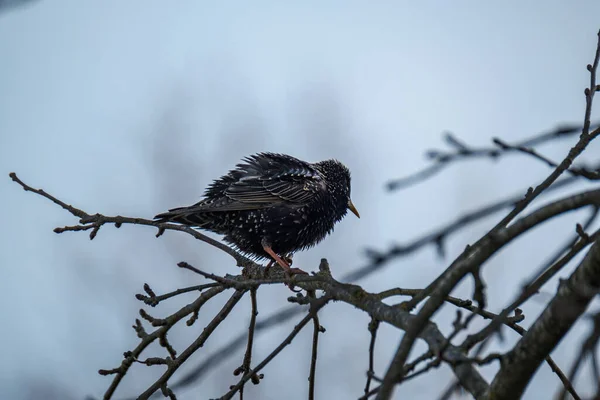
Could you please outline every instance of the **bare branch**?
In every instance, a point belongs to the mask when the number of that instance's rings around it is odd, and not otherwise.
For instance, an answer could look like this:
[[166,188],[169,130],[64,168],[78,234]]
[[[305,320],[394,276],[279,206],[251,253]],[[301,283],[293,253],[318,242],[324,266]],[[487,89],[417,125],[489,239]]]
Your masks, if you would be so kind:
[[600,128],[595,129],[594,131],[590,132],[591,121],[590,121],[594,96],[597,90],[596,81],[596,76],[598,65],[600,58],[600,32],[599,32],[596,50],[593,65],[588,65],[588,69],[590,73],[590,83],[589,87],[585,89],[586,107],[582,132],[576,145],[571,149],[566,157],[548,177],[544,181],[528,194],[525,197],[506,217],[495,226],[492,232],[504,227],[509,223],[533,201],[538,196],[552,184],[562,173],[566,171],[580,154],[584,151],[591,141],[595,139],[600,133]]
[[[390,260],[396,257],[407,255],[430,243],[438,243],[440,238],[444,237],[469,224],[503,209],[516,203],[522,197],[518,196],[506,199],[466,214],[458,218],[454,221],[431,233],[419,238],[407,245],[396,246],[384,254],[378,254],[373,258],[373,262],[343,276],[341,281],[348,282],[355,282],[377,272]],[[218,362],[221,362],[234,354],[234,350],[244,345],[246,336],[244,332],[240,334],[214,352],[193,368],[171,387],[178,388],[190,385],[199,379],[213,366]],[[303,308],[295,307],[289,307],[275,313],[262,320],[257,321],[256,331],[260,332],[287,321],[303,312]],[[576,182],[576,177],[567,177],[558,180],[544,193],[561,188]],[[421,289],[401,289],[414,292],[403,295],[412,296],[421,292]],[[458,306],[461,304],[453,303]]]
[[412,306],[418,304],[418,300],[431,293],[430,297],[417,315],[415,321],[407,330],[401,341],[400,345],[384,378],[382,389],[378,394],[378,399],[385,399],[390,396],[394,386],[400,377],[406,360],[415,340],[428,323],[430,318],[438,309],[455,285],[462,280],[466,274],[482,265],[492,255],[506,244],[518,236],[554,216],[588,205],[600,205],[600,190],[582,193],[557,201],[541,208],[516,222],[508,227],[488,233],[473,246],[467,248],[463,254],[437,279],[424,291],[422,296],[415,296]]
[[[371,259],[371,263],[345,276],[342,280],[344,281],[355,282],[382,268],[386,263],[398,257],[406,256],[430,244],[435,245],[438,253],[441,257],[445,257],[445,251],[444,244],[448,237],[463,228],[469,225],[493,214],[509,207],[514,206],[522,199],[522,195],[512,196],[485,206],[460,216],[451,222],[406,244],[399,244],[384,252],[381,252],[374,249],[368,249],[367,254]],[[544,194],[548,193],[557,189],[563,188],[576,182],[578,178],[572,177],[566,177],[558,180],[547,189]]]
[[[103,375],[116,374],[112,382],[104,396],[105,399],[110,399],[121,381],[131,366],[134,360],[138,358],[145,349],[148,346],[154,341],[165,334],[173,326],[179,321],[196,310],[200,309],[200,307],[213,297],[225,290],[223,287],[215,287],[204,292],[192,303],[184,307],[165,319],[166,323],[150,334],[145,335],[136,348],[130,352],[125,353],[125,358],[117,369],[109,370],[100,370],[99,373]],[[140,336],[138,328],[138,335]]]
[[[125,224],[143,225],[157,228],[157,238],[167,230],[182,231],[229,254],[243,270],[241,274],[220,276],[200,270],[185,262],[177,264],[211,282],[180,289],[158,296],[147,283],[142,294],[136,294],[137,299],[152,307],[165,300],[184,293],[196,292],[196,300],[167,317],[157,317],[142,309],[133,326],[139,341],[138,347],[125,353],[120,366],[110,370],[100,370],[101,375],[115,375],[104,397],[110,399],[133,362],[163,369],[162,375],[138,398],[145,399],[160,391],[164,397],[176,399],[170,379],[209,338],[247,291],[251,292],[252,312],[247,334],[225,350],[227,356],[246,342],[242,365],[233,372],[239,379],[221,399],[230,399],[238,393],[243,400],[245,384],[250,380],[257,385],[263,377],[258,373],[280,353],[312,319],[313,325],[312,353],[309,372],[308,399],[315,399],[319,334],[323,331],[317,312],[332,300],[352,305],[371,317],[368,372],[363,398],[389,399],[396,385],[445,364],[453,370],[458,385],[479,400],[510,398],[520,395],[541,363],[545,360],[559,377],[564,387],[575,399],[580,400],[571,382],[586,354],[590,354],[595,375],[600,375],[596,356],[590,349],[597,345],[599,327],[590,335],[568,379],[548,354],[584,311],[591,300],[600,290],[600,229],[592,234],[585,233],[600,212],[600,188],[561,198],[522,217],[522,212],[537,198],[559,187],[575,182],[581,177],[591,180],[600,179],[600,168],[574,167],[574,162],[600,133],[600,127],[592,131],[590,119],[594,93],[600,89],[596,82],[596,73],[600,57],[600,32],[593,65],[589,65],[590,87],[585,91],[586,105],[584,122],[579,139],[560,163],[555,163],[533,146],[576,133],[574,127],[561,128],[511,145],[497,138],[493,149],[471,147],[448,133],[446,140],[452,151],[428,153],[436,163],[404,183],[418,181],[438,172],[451,162],[467,158],[488,157],[495,159],[510,153],[523,153],[554,168],[551,174],[536,187],[529,188],[525,195],[495,203],[462,217],[448,225],[404,245],[397,245],[387,252],[368,250],[369,264],[346,276],[346,280],[356,280],[373,273],[393,258],[408,254],[428,244],[434,244],[440,257],[445,257],[445,242],[448,236],[465,226],[504,208],[511,207],[511,211],[474,245],[468,246],[435,281],[422,290],[394,288],[377,294],[369,293],[359,286],[340,282],[332,277],[327,261],[323,259],[316,274],[290,276],[277,267],[270,270],[250,260],[230,247],[187,226],[146,219],[86,213],[41,190],[25,185],[14,173],[8,175],[25,190],[46,198],[78,218],[78,224],[55,228],[55,233],[87,231],[93,240],[103,225],[113,224],[118,228]],[[486,287],[481,268],[490,257],[524,233],[554,217],[589,205],[594,209],[584,226],[577,224],[577,237],[562,248],[522,291],[517,299],[498,315],[486,310]],[[255,333],[274,322],[257,321],[257,290],[261,285],[284,284],[297,293],[287,300],[297,305],[267,320],[280,322],[298,313],[308,312],[282,343],[252,369],[252,356]],[[594,245],[569,279],[562,282],[556,295],[528,332],[518,325],[525,317],[518,307],[532,296],[590,243]],[[227,289],[233,289],[233,295],[194,341],[178,355],[179,347],[171,344],[168,337],[171,328],[185,317],[189,326],[198,320],[201,307],[212,298]],[[374,355],[378,325],[385,323],[405,332],[382,379],[374,374]],[[504,324],[523,336],[508,354],[488,353],[483,355],[483,350]],[[455,305],[457,316],[450,335],[443,335],[431,318],[445,302]],[[468,275],[474,280],[473,300],[463,300],[448,295]],[[482,329],[469,335],[460,346],[453,344],[455,337],[470,328],[470,323],[478,315],[492,321]],[[490,386],[480,374],[478,366],[501,360],[500,370]],[[165,357],[141,355],[148,345],[155,341],[164,349]],[[426,342],[427,351],[407,362],[417,338]],[[410,300],[390,306],[383,300],[396,295],[412,296]],[[201,369],[224,355],[221,350],[206,359]],[[182,378],[184,385],[201,376],[202,370]],[[420,311],[410,312],[425,299]],[[404,184],[397,181],[390,184],[390,189]],[[566,172],[572,177],[560,179]],[[371,388],[374,381],[381,385]]]
[[[249,380],[251,376],[256,374],[278,355],[282,350],[292,342],[295,337],[313,318],[312,313],[309,313],[296,325],[292,331],[279,346],[251,371],[244,376],[237,385],[233,386],[229,392],[220,398],[220,400],[226,400],[231,399],[240,388]],[[321,308],[327,304],[327,302],[331,300],[329,297],[322,297],[314,302],[314,312],[317,312]]]
[[[405,311],[401,307],[391,306],[382,302],[378,295],[366,292],[360,286],[342,283],[332,278],[329,272],[327,261],[323,259],[319,268],[320,272],[312,276],[300,275],[294,276],[290,282],[302,289],[309,291],[321,290],[326,294],[321,299],[342,301],[366,312],[374,318],[403,330],[408,330],[414,322],[415,316]],[[426,328],[419,335],[428,345],[432,352],[438,353],[445,349],[444,359],[451,363],[452,368],[463,386],[474,395],[484,393],[487,387],[487,383],[475,369],[469,363],[459,362],[466,358],[461,350],[454,346],[448,344],[446,339],[434,323],[428,323]],[[233,282],[246,279],[249,285],[255,285],[255,277],[264,277],[264,268],[257,266],[245,267],[244,275],[225,278],[229,284],[236,288]],[[279,270],[269,270],[269,276],[263,279],[271,279],[281,282],[283,271]],[[250,378],[244,377],[236,387],[235,392],[241,387],[241,382]],[[265,364],[254,368],[253,373],[259,371]],[[240,282],[242,288],[247,288],[246,283]],[[307,321],[312,318],[309,313]],[[278,349],[278,352],[282,350],[284,346]]]
[[253,262],[230,247],[195,230],[186,226],[167,223],[161,223],[156,221],[140,218],[136,218],[117,216],[113,217],[100,214],[90,215],[79,209],[65,203],[41,189],[35,189],[27,185],[20,180],[13,171],[9,175],[13,181],[22,186],[25,191],[30,191],[40,195],[50,200],[80,219],[80,225],[57,228],[53,231],[57,233],[62,233],[68,231],[79,231],[92,229],[90,239],[94,238],[102,225],[109,224],[113,224],[118,228],[123,224],[144,225],[158,228],[157,238],[166,230],[173,230],[187,233],[199,240],[209,244],[223,251],[228,254],[236,260],[238,266],[245,266]]
[[[434,162],[432,164],[415,173],[408,176],[390,181],[386,185],[387,189],[391,191],[405,188],[424,181],[440,172],[451,164],[455,162],[479,158],[487,158],[495,161],[499,158],[519,150],[517,148],[531,148],[534,146],[574,135],[582,131],[584,127],[580,125],[563,125],[555,128],[554,130],[535,135],[530,138],[523,140],[512,146],[504,148],[499,148],[494,146],[479,148],[469,146],[450,133],[444,135],[445,142],[451,147],[451,151],[435,150],[428,150],[426,156]],[[591,126],[598,127],[600,122],[596,122]]]
[[501,220],[491,231],[482,238],[471,248],[467,248],[463,253],[442,275],[432,286],[434,292],[418,314],[415,322],[403,337],[390,365],[384,377],[384,381],[376,399],[381,400],[389,398],[398,379],[401,375],[403,368],[414,342],[431,317],[438,309],[454,286],[468,273],[479,267],[485,260],[507,242],[500,239],[501,233],[506,232],[518,224],[508,227],[506,226],[518,215],[537,197],[554,183],[571,165],[574,161],[600,133],[600,128],[590,133],[590,120],[594,95],[597,90],[596,81],[596,73],[600,56],[600,32],[598,32],[598,40],[593,65],[587,65],[590,72],[590,86],[585,90],[586,106],[582,132],[577,143],[553,172],[540,184],[534,189],[530,188],[525,196],[506,217]]
[[[532,274],[533,278],[531,280],[532,282],[540,277],[561,259],[564,254],[574,249],[581,238],[581,234],[576,233],[573,238],[555,252],[555,254],[551,255],[546,262],[543,263],[537,271]],[[588,218],[581,227],[585,232],[589,229],[596,220],[599,214],[600,208],[594,206]],[[589,240],[587,243],[591,243]]]
[[546,283],[571,260],[581,251],[591,243],[600,237],[600,229],[590,236],[583,238],[576,243],[571,250],[540,276],[530,283],[526,285],[520,295],[494,319],[485,327],[478,332],[467,337],[461,346],[466,349],[470,349],[472,346],[488,337],[500,326],[502,319],[507,317],[510,313],[534,295],[539,292],[542,286]]
[[166,385],[169,379],[178,368],[197,350],[202,347],[211,334],[226,317],[235,306],[245,293],[245,291],[237,290],[231,297],[223,307],[205,328],[195,341],[182,352],[180,356],[175,359],[168,365],[167,369],[160,378],[138,397],[138,399],[143,400],[147,399],[164,385]]
[[[257,289],[251,289],[251,317],[249,326],[248,331],[248,337],[247,346],[242,365],[234,371],[234,375],[237,376],[242,373],[249,373],[251,370],[251,362],[253,345],[253,341],[256,323],[256,316],[258,315],[257,302],[256,295]],[[261,375],[255,375],[250,377],[254,384],[260,383]],[[244,386],[242,385],[239,391],[240,395],[240,400],[243,400]]]
[[[498,138],[494,138],[492,142],[501,148],[500,149],[517,151],[531,156],[536,159],[541,161],[553,168],[557,168],[558,164],[537,152],[535,149],[521,145],[511,145],[505,142]],[[579,176],[584,177],[590,180],[596,180],[600,179],[600,173],[596,171],[589,170],[585,168],[571,167],[565,170],[574,176]]]
[[310,303],[310,307],[309,312],[312,316],[313,322],[313,338],[311,356],[311,360],[309,376],[309,389],[308,400],[315,400],[315,389],[316,371],[316,367],[318,351],[318,341],[319,333],[325,331],[323,327],[320,324],[317,312],[318,311],[315,307],[315,303],[316,299],[314,292],[308,292],[308,297],[312,299]]
[[569,330],[577,319],[583,314],[591,301],[600,291],[600,242],[596,241],[587,254],[568,280],[562,281],[555,296],[532,326],[511,351],[503,357],[500,370],[490,386],[485,398],[497,400],[519,398],[523,392],[530,379],[541,363]]
[[[211,288],[216,287],[221,285],[218,283],[209,283],[207,284],[197,285],[175,290],[171,292],[158,296],[153,293],[148,296],[140,294],[136,294],[136,299],[142,301],[146,304],[154,307],[164,300],[186,293],[197,291],[202,291]],[[144,288],[149,287],[149,285],[145,283]]]
[[[587,339],[583,342],[569,373],[569,380],[573,381],[586,356],[590,356],[592,359],[592,363],[596,377],[597,386],[600,382],[600,376],[598,375],[597,366],[595,355],[596,348],[600,339],[600,313],[596,313],[591,319],[593,324],[593,329]],[[558,397],[562,400],[566,400],[566,392],[564,389]]]
[[364,395],[367,396],[369,395],[371,382],[375,375],[374,366],[374,355],[375,345],[377,333],[379,326],[379,321],[373,318],[372,318],[369,324],[368,329],[371,335],[369,347],[369,365],[367,373],[367,379],[366,384],[364,390]]

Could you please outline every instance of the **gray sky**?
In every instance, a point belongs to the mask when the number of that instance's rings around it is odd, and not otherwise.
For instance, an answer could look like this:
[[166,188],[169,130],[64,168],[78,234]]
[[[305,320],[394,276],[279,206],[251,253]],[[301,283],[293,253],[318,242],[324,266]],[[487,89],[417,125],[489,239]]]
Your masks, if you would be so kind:
[[[41,1],[0,14],[0,186],[4,229],[0,230],[0,311],[6,326],[0,333],[5,361],[0,366],[0,386],[10,399],[36,399],[43,393],[57,398],[80,399],[87,395],[100,396],[110,382],[95,371],[118,366],[122,353],[138,342],[131,325],[141,304],[133,298],[147,281],[158,293],[197,283],[198,278],[174,266],[182,259],[214,273],[236,273],[236,267],[219,251],[173,232],[155,240],[154,231],[143,227],[103,228],[92,243],[84,233],[53,234],[52,228],[77,222],[63,210],[9,182],[8,172],[16,171],[23,180],[87,211],[149,217],[167,208],[195,203],[207,184],[249,153],[265,150],[283,152],[311,161],[335,157],[349,165],[353,175],[353,199],[363,218],[347,217],[321,246],[295,256],[295,263],[308,271],[316,269],[320,258],[328,257],[336,277],[366,263],[365,247],[383,250],[393,243],[407,241],[468,210],[537,183],[549,173],[547,167],[518,155],[499,162],[470,162],[454,166],[425,184],[391,194],[384,191],[384,182],[424,167],[424,150],[443,145],[439,135],[448,129],[470,144],[485,145],[496,135],[508,141],[552,128],[559,123],[582,123],[584,108],[583,90],[590,78],[584,66],[592,60],[599,23],[599,1],[502,2],[502,6],[468,2],[335,1],[275,2],[205,2],[113,1]],[[361,395],[367,366],[368,317],[337,303],[324,310],[320,321],[327,329],[320,346],[318,398],[345,399]],[[485,268],[491,310],[498,310],[515,295],[513,291],[544,258],[548,248],[561,244],[585,212],[549,223],[494,257]],[[306,397],[311,335],[307,330],[266,370],[263,383],[246,389],[251,398],[278,399],[285,395]],[[383,272],[362,282],[367,290],[376,291],[395,286],[422,288],[448,265],[429,248],[390,264]],[[178,392],[182,399],[217,397],[235,380],[231,373],[243,357],[242,351],[213,370],[197,389]],[[397,398],[433,399],[453,376],[446,367],[397,389]],[[225,340],[247,329],[249,299],[190,362],[193,366]],[[526,394],[527,399],[550,398],[560,383],[545,364]],[[145,389],[160,370],[141,367],[130,372],[118,393],[132,396]],[[552,355],[565,370],[589,325],[582,321]],[[384,373],[400,333],[384,327],[378,344],[376,372]],[[454,236],[448,243],[451,258],[498,220],[498,216]],[[260,291],[259,306],[262,317],[286,306],[287,290],[276,288]],[[267,355],[290,330],[293,322],[257,337],[256,361]],[[172,338],[180,347],[196,335],[223,302],[225,297],[202,310],[206,313],[194,327],[179,329]],[[543,149],[556,160],[565,155],[573,139]],[[454,311],[448,307],[435,318],[444,331],[450,330]],[[528,327],[544,304],[540,300],[524,307]],[[158,317],[181,306],[189,297],[153,310]],[[594,389],[587,372],[578,384],[584,394]],[[455,294],[469,295],[471,282],[465,282]],[[597,142],[587,154],[587,161],[600,152]],[[555,291],[556,281],[544,288],[548,297]],[[510,333],[501,350],[517,339]],[[484,369],[490,379],[495,366]],[[290,372],[297,378],[282,379]]]

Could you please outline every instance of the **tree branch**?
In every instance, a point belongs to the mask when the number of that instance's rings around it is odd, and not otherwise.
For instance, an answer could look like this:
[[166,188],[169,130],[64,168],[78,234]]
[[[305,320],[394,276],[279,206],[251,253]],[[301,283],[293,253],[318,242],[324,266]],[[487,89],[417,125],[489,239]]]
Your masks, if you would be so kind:
[[308,292],[308,295],[311,300],[309,312],[312,316],[313,322],[313,338],[311,356],[310,370],[308,379],[309,383],[309,389],[308,400],[315,400],[315,392],[316,370],[317,357],[318,351],[318,343],[319,333],[325,331],[321,325],[317,313],[318,311],[315,307],[316,298],[314,292]]
[[416,317],[414,322],[403,337],[396,353],[384,378],[384,382],[377,398],[378,400],[390,398],[394,386],[400,377],[407,358],[415,340],[428,323],[431,317],[439,308],[450,292],[470,271],[480,266],[497,251],[509,242],[526,231],[559,214],[588,205],[600,205],[600,190],[596,190],[578,194],[555,202],[541,208],[516,222],[510,226],[487,234],[474,245],[466,249],[444,273],[425,290],[421,296],[415,296],[411,305],[414,306],[426,296],[431,295]]
[[500,370],[494,379],[484,399],[511,400],[520,397],[531,378],[541,363],[570,329],[575,322],[585,311],[590,302],[600,291],[600,242],[596,241],[568,280],[561,282],[557,293],[553,299],[532,326],[511,351],[503,357]]
[[385,375],[383,383],[376,399],[381,400],[390,398],[394,387],[400,376],[414,342],[429,320],[438,309],[446,297],[455,286],[467,274],[477,268],[507,241],[501,239],[502,233],[506,233],[518,223],[508,228],[507,225],[529,205],[537,197],[548,188],[571,166],[574,161],[600,133],[600,128],[590,133],[590,119],[594,95],[598,88],[596,84],[596,73],[600,57],[600,30],[599,33],[593,65],[587,67],[590,73],[590,85],[585,91],[586,103],[584,121],[582,132],[577,143],[553,172],[540,184],[535,189],[530,188],[525,196],[506,217],[501,220],[496,226],[473,246],[465,251],[442,275],[440,280],[433,286],[434,292],[417,315],[415,322],[402,338],[401,342]]
[[15,173],[11,172],[9,175],[13,181],[17,183],[26,191],[30,191],[48,199],[69,212],[74,216],[80,218],[79,225],[62,227],[54,230],[55,233],[62,233],[68,231],[72,231],[93,230],[90,234],[90,239],[93,240],[102,225],[109,224],[114,224],[118,229],[123,224],[142,225],[156,227],[158,230],[157,237],[161,236],[165,230],[172,230],[184,232],[191,235],[195,238],[221,250],[228,254],[236,260],[238,266],[243,266],[254,263],[228,246],[203,234],[196,230],[186,226],[169,223],[162,223],[152,220],[118,216],[113,217],[100,214],[96,214],[92,215],[65,203],[41,189],[35,189],[27,185],[19,179]]
[[101,370],[98,372],[102,375],[116,374],[111,384],[104,395],[104,399],[110,399],[121,381],[133,363],[150,344],[161,337],[166,335],[167,331],[183,318],[197,310],[204,304],[213,297],[225,290],[225,287],[215,287],[204,292],[192,303],[184,307],[165,319],[160,327],[150,334],[145,335],[135,349],[131,352],[127,352],[125,358],[119,367],[113,370]]
[[[512,146],[501,148],[492,146],[478,148],[467,145],[458,139],[451,133],[445,133],[444,139],[451,149],[451,151],[436,150],[430,150],[426,152],[426,156],[434,163],[415,173],[408,176],[390,181],[386,184],[386,188],[390,191],[399,190],[424,181],[440,172],[453,163],[466,160],[480,158],[487,158],[495,161],[501,157],[520,150],[517,148],[529,148],[552,141],[574,135],[582,131],[583,126],[571,125],[562,125],[550,131],[535,135],[527,139],[520,141]],[[600,122],[596,122],[591,126],[598,127]]]
[[[248,330],[248,337],[247,346],[243,361],[241,366],[234,371],[234,375],[236,376],[242,373],[245,374],[251,372],[251,363],[253,346],[253,342],[256,323],[256,317],[258,314],[256,293],[257,289],[255,288],[250,290],[251,298],[251,315],[250,322]],[[259,384],[261,376],[255,375],[250,377],[254,384]],[[244,386],[242,385],[239,390],[240,396],[240,400],[243,400]]]
[[205,328],[195,341],[182,352],[180,356],[173,360],[168,365],[167,369],[160,378],[138,397],[139,400],[145,400],[150,398],[150,396],[167,384],[168,380],[183,363],[197,350],[203,346],[212,333],[225,318],[243,296],[245,291],[241,290],[237,290],[213,319]]
[[[284,348],[290,344],[297,335],[313,318],[312,312],[307,314],[294,328],[292,331],[279,346],[251,371],[242,378],[238,384],[232,387],[230,391],[220,398],[219,400],[230,400],[240,388],[249,380],[251,376],[256,374],[278,355]],[[330,299],[329,297],[322,297],[314,302],[314,311],[315,313],[321,308],[327,304]]]

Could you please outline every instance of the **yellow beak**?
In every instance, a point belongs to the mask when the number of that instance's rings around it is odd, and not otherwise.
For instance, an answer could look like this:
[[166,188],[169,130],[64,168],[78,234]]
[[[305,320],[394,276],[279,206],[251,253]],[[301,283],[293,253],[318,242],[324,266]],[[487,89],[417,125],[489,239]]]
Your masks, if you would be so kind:
[[359,212],[357,210],[353,204],[351,200],[348,200],[348,209],[359,218],[360,218]]

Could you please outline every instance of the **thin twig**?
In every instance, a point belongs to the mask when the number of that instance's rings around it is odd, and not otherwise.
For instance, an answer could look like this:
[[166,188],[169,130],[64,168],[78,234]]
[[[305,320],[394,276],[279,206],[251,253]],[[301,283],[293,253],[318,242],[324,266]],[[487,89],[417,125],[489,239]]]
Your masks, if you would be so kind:
[[[247,374],[244,375],[238,384],[232,387],[230,391],[220,398],[220,400],[230,400],[244,384],[244,383],[248,381],[252,375],[256,374],[276,357],[284,348],[290,344],[297,335],[313,318],[312,314],[309,313],[297,324],[289,335],[285,338],[283,342],[272,351],[266,358]],[[329,297],[322,297],[314,303],[315,311],[323,307],[330,299]]]
[[[571,250],[578,242],[581,238],[581,234],[576,233],[567,243],[560,247],[558,251],[548,258],[531,276],[532,276],[529,282],[532,282],[542,276],[542,274],[550,269],[563,255]],[[592,225],[596,220],[599,215],[600,208],[592,206],[592,211],[587,219],[582,226],[582,231],[587,231]]]
[[[374,249],[367,249],[367,256],[372,260],[369,264],[358,269],[343,277],[341,281],[355,282],[375,272],[380,269],[390,261],[398,257],[407,256],[420,249],[430,244],[435,246],[439,256],[443,258],[445,255],[445,243],[449,236],[471,224],[509,207],[513,206],[522,199],[522,195],[516,195],[487,205],[458,217],[449,223],[405,244],[397,244],[393,246],[388,250],[384,252],[378,251]],[[577,177],[566,177],[558,180],[547,189],[544,193],[545,194],[572,184],[577,181]]]
[[[411,372],[421,363],[428,360],[433,357],[434,357],[435,354],[430,350],[429,350],[422,354],[414,360],[409,363],[406,364],[404,374],[404,375],[402,379],[403,381],[407,375]],[[439,353],[443,353],[441,350]]]
[[104,395],[104,399],[110,399],[132,364],[150,344],[163,335],[173,326],[179,321],[196,310],[200,309],[200,307],[213,297],[225,290],[223,287],[215,287],[204,292],[192,303],[176,312],[165,319],[165,324],[161,326],[153,332],[143,337],[141,341],[135,349],[127,353],[124,359],[119,367],[112,370],[99,370],[101,375],[116,374],[111,384]]
[[[511,145],[498,138],[494,138],[492,142],[504,150],[520,152],[531,156],[536,159],[543,162],[551,168],[557,168],[558,164],[546,157],[542,155],[533,148],[520,145]],[[566,169],[571,175],[584,177],[590,180],[596,180],[600,179],[600,172],[589,170],[585,168],[571,167]]]
[[[587,339],[583,342],[575,360],[569,372],[568,380],[573,381],[577,374],[578,370],[581,366],[585,357],[588,356],[594,356],[598,342],[600,339],[600,313],[596,313],[591,319],[593,324],[593,329]],[[564,388],[559,395],[559,399],[566,400],[567,388]],[[596,364],[594,361],[592,365]],[[593,369],[596,369],[595,365]],[[598,376],[597,372],[595,376]],[[597,385],[599,382],[597,379]]]
[[169,292],[159,296],[153,295],[148,296],[140,294],[136,294],[136,299],[141,301],[148,305],[154,307],[164,300],[186,293],[206,290],[214,287],[221,286],[220,284],[215,282],[216,283],[211,283],[199,285],[192,286],[175,290],[176,291]]
[[195,341],[186,348],[173,362],[169,364],[167,370],[163,373],[159,379],[154,382],[151,386],[138,397],[138,399],[143,400],[147,399],[164,385],[167,383],[170,378],[188,358],[200,348],[212,334],[212,333],[227,316],[243,296],[246,291],[236,290],[234,293],[223,307],[205,328]]
[[[242,366],[238,368],[234,371],[235,377],[241,373],[245,374],[250,372],[251,368],[251,363],[253,344],[254,333],[256,324],[256,316],[258,315],[257,302],[257,289],[250,289],[251,305],[251,315],[250,322],[248,330],[248,337],[247,346],[243,361]],[[260,376],[255,376],[251,378],[254,384],[258,384],[260,381]],[[239,390],[240,396],[240,400],[243,400],[244,386],[243,384]]]
[[367,379],[364,391],[366,397],[370,391],[371,382],[375,374],[374,369],[374,354],[376,338],[378,329],[380,324],[378,320],[374,318],[372,318],[368,326],[369,331],[371,336],[369,347],[369,365],[367,373]]
[[[462,142],[449,132],[444,135],[445,142],[452,148],[452,151],[447,152],[439,150],[428,150],[426,156],[434,162],[432,164],[415,173],[408,176],[390,181],[386,185],[387,189],[391,191],[405,188],[424,181],[440,172],[454,162],[477,158],[488,158],[495,161],[500,157],[509,154],[515,150],[509,148],[503,149],[494,146],[478,148],[469,146]],[[527,148],[555,140],[574,135],[582,131],[583,127],[580,125],[565,125],[558,127],[551,131],[535,135],[530,138],[520,141],[512,147],[520,147]],[[600,122],[596,122],[592,126],[599,126]]]
[[319,333],[323,331],[323,329],[320,324],[317,312],[314,305],[316,300],[315,293],[311,291],[308,292],[308,297],[312,299],[310,303],[310,307],[309,312],[312,316],[313,322],[313,336],[311,356],[311,360],[309,376],[308,380],[309,382],[309,387],[308,400],[315,400],[315,389],[316,369],[318,350],[318,343]]
[[586,247],[600,237],[600,229],[586,239],[582,238],[573,246],[571,250],[560,259],[539,277],[532,282],[526,285],[519,295],[509,306],[505,308],[486,326],[478,332],[468,336],[461,345],[462,348],[469,349],[475,344],[485,339],[495,332],[502,323],[503,318],[505,318],[514,310],[539,291],[543,285],[547,282],[572,259]]

